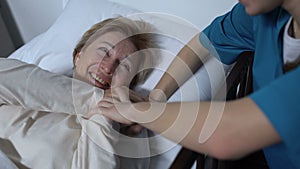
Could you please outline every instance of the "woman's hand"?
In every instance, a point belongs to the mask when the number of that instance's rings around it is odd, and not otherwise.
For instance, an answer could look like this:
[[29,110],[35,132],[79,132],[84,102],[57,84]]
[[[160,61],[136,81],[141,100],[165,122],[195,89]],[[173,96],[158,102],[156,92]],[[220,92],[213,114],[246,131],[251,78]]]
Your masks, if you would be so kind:
[[145,101],[148,100],[141,96],[137,93],[132,90],[128,89],[127,87],[123,86],[124,87],[119,87],[106,90],[103,98],[98,104],[98,109],[100,110],[101,114],[112,120],[120,123],[124,125],[121,126],[120,132],[130,136],[133,136],[139,134],[143,128],[142,126],[133,122],[129,119],[127,118],[118,111],[118,107],[126,103],[128,106],[132,103]]

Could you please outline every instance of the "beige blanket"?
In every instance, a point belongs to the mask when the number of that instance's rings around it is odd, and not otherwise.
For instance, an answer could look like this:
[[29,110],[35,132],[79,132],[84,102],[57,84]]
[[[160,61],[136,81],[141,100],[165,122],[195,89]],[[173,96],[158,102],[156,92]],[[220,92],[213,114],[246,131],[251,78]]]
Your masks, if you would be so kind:
[[[43,70],[33,65],[29,65],[19,61],[10,59],[0,59],[0,149],[20,168],[47,169],[91,169],[130,168],[130,166],[121,166],[115,148],[119,138],[118,125],[113,123],[101,115],[96,115],[88,120],[83,116],[93,109],[97,102],[101,100],[103,91],[80,81],[64,76],[54,74]],[[131,150],[145,153],[149,149],[147,141],[143,141],[140,145],[135,145],[136,149]],[[140,168],[147,168],[147,161],[145,157],[144,159],[137,160]],[[140,150],[139,147],[145,147]]]
[[148,139],[149,131],[145,130],[136,138],[129,138],[118,133],[119,126],[104,117],[100,115],[95,115],[91,119],[87,120],[84,116],[87,112],[91,111],[103,97],[103,90],[94,87],[72,78],[51,73],[35,66],[11,59],[0,59],[0,150],[20,168],[47,169],[108,169],[112,168],[125,169],[133,169],[162,168],[167,168],[171,161],[162,154],[174,147],[173,143],[159,136]]

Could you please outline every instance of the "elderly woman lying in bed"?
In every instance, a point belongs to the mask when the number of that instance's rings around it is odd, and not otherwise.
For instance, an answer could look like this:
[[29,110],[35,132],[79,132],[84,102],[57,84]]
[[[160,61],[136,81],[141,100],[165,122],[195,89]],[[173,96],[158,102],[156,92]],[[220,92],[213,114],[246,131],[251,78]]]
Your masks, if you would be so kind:
[[146,49],[156,47],[154,35],[150,34],[151,26],[141,21],[136,21],[121,17],[106,20],[95,25],[85,33],[74,50],[74,79],[58,75],[45,71],[35,66],[11,59],[0,59],[0,66],[0,138],[0,150],[6,154],[15,164],[19,168],[79,168],[83,169],[92,168],[119,168],[118,162],[114,147],[119,137],[118,126],[102,116],[96,115],[92,116],[93,109],[102,98],[104,89],[119,86],[133,86],[145,78],[147,71],[140,71],[143,66],[148,67],[153,59],[151,53]]

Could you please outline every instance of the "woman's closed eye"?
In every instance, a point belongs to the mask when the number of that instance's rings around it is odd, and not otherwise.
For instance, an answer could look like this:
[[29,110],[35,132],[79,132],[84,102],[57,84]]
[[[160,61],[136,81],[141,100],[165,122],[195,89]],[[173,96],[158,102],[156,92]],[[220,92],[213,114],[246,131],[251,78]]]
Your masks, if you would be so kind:
[[97,54],[98,52],[99,56],[103,57],[107,55],[109,52],[109,50],[105,47],[101,47],[99,48]]
[[129,72],[131,72],[131,64],[129,63],[128,62],[125,58],[124,60],[120,62],[120,66],[123,68],[124,68]]

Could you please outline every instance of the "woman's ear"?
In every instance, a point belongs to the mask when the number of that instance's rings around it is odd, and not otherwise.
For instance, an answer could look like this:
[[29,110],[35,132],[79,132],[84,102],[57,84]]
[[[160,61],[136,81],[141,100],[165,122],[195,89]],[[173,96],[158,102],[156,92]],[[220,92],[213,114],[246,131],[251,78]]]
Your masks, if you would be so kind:
[[81,50],[80,52],[77,52],[75,56],[74,65],[76,67],[80,58],[81,54]]

